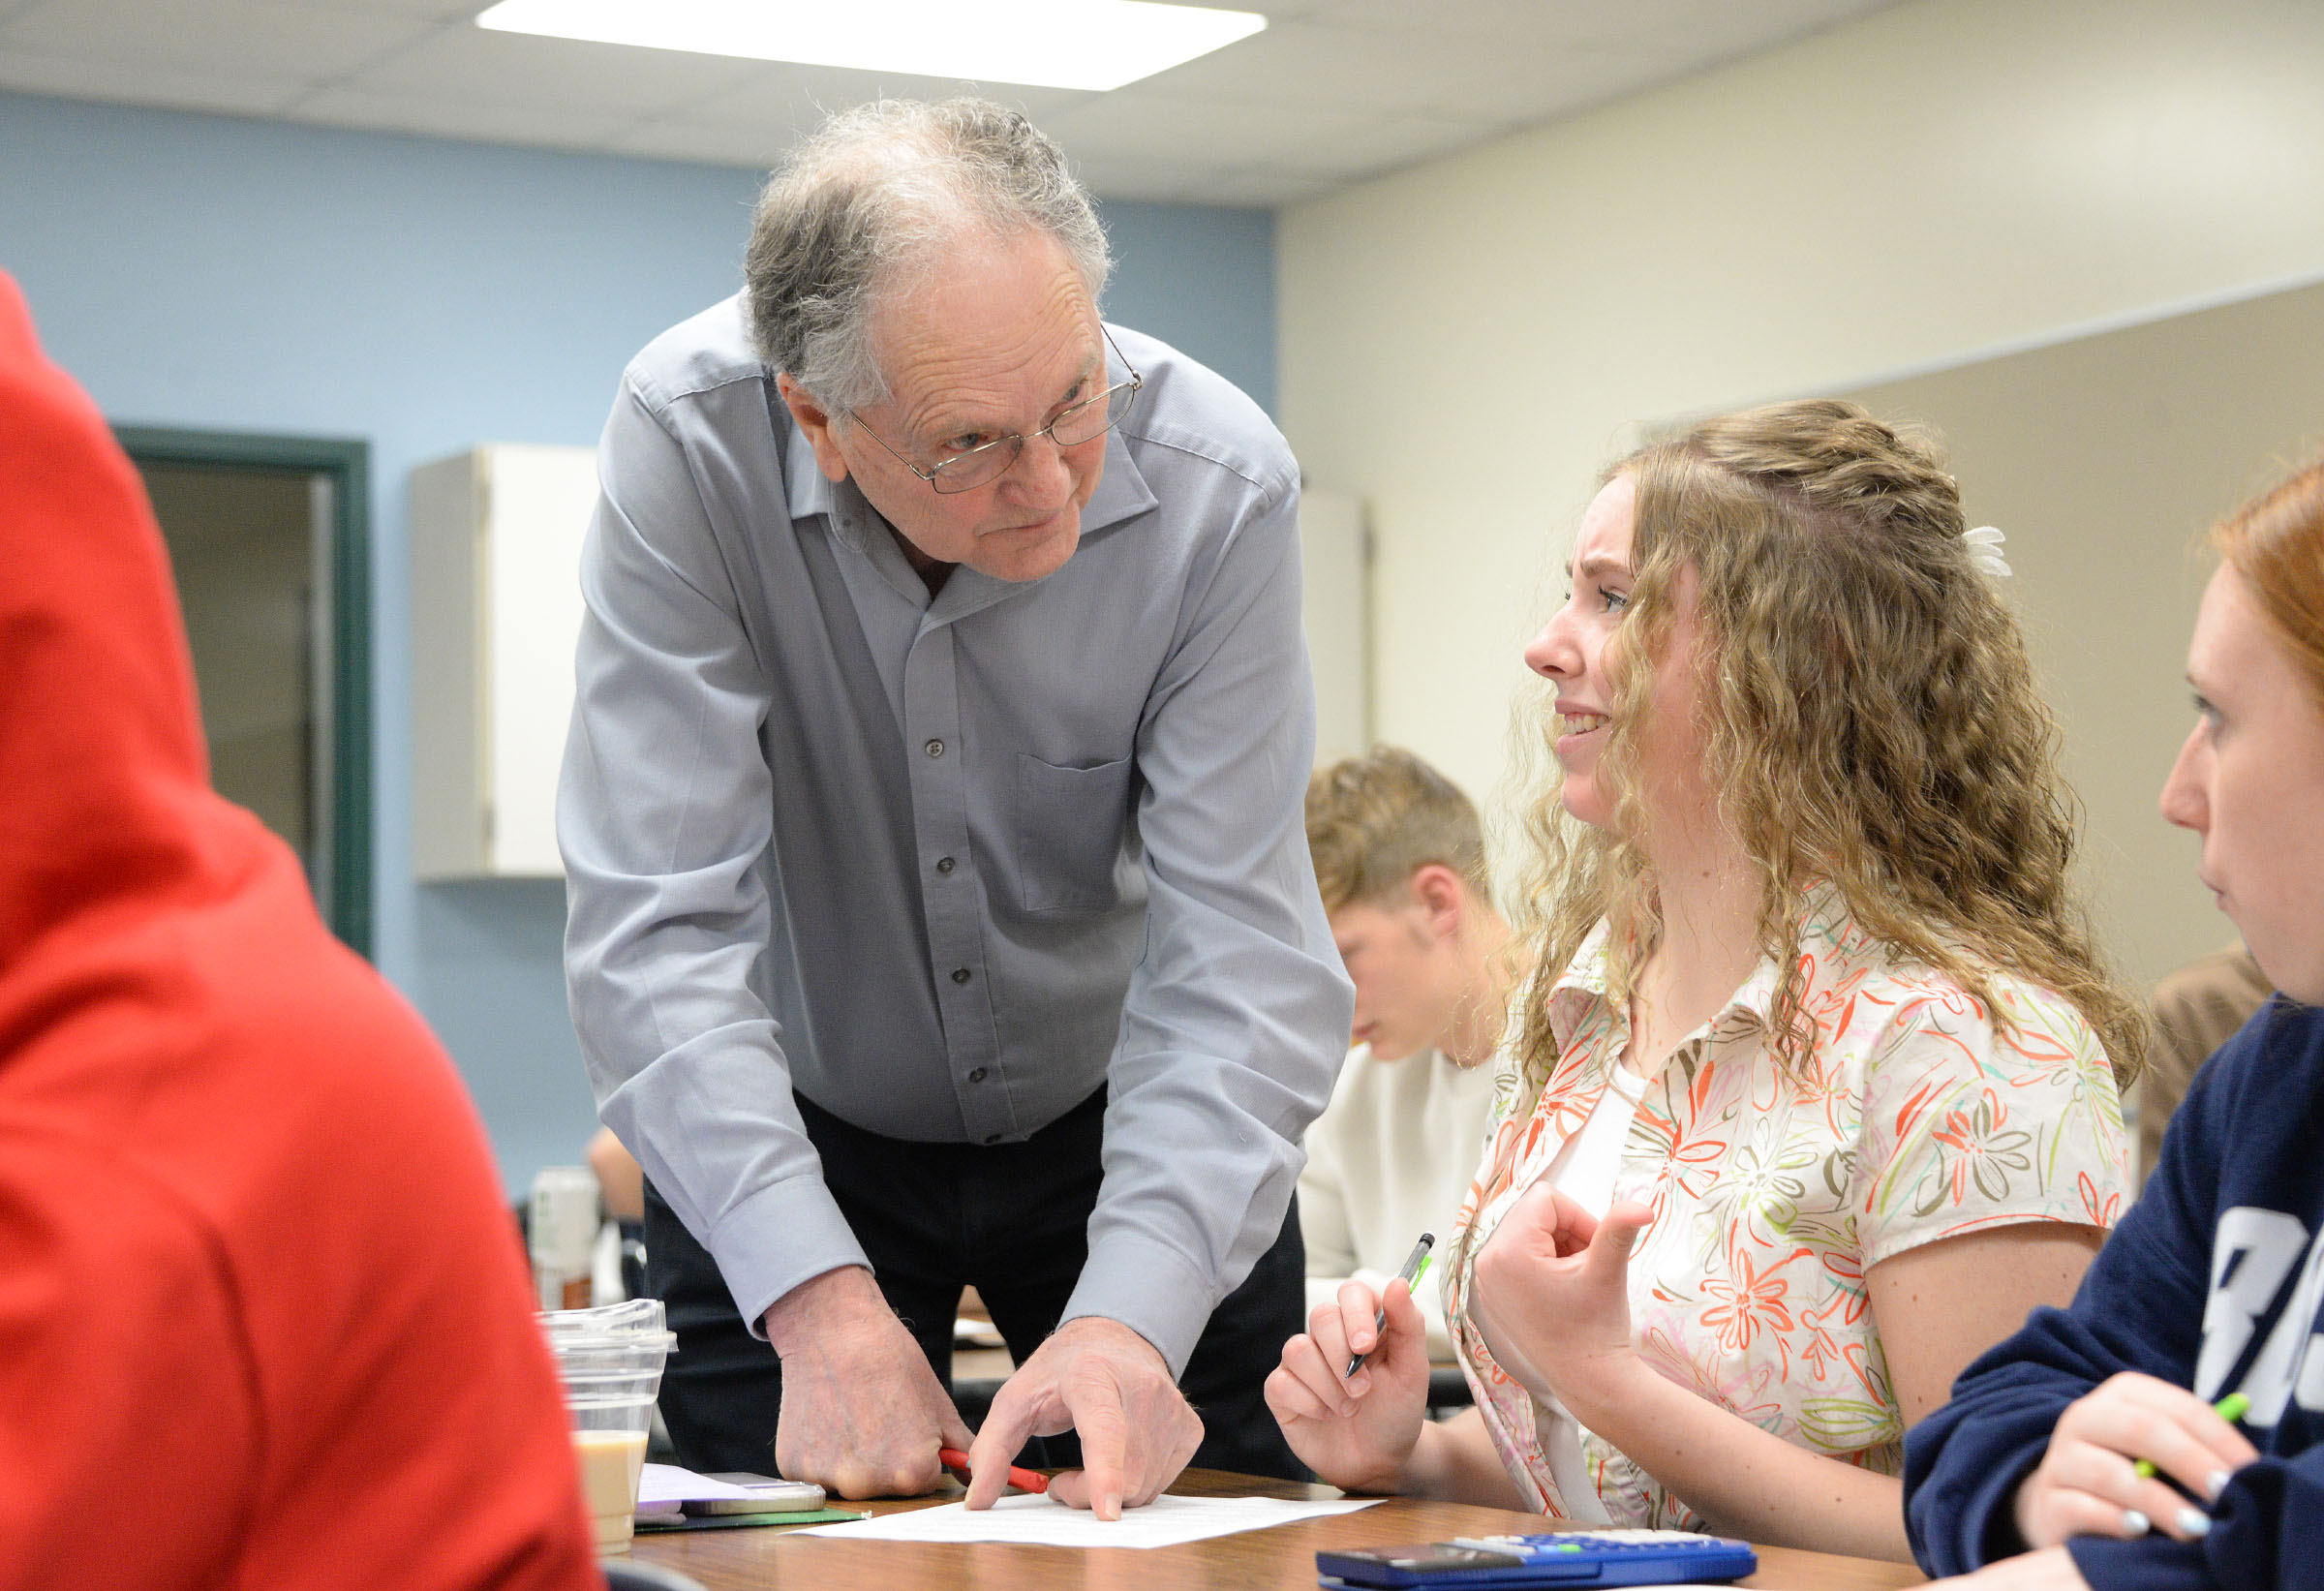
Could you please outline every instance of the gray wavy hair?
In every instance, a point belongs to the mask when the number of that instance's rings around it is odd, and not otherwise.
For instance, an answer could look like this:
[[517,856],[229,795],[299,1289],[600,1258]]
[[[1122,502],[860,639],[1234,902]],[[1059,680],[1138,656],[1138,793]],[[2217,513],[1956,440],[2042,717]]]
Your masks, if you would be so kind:
[[853,411],[890,396],[871,345],[870,326],[879,303],[933,274],[944,247],[969,228],[1004,239],[1029,228],[1056,239],[1096,302],[1111,267],[1107,242],[1089,195],[1069,171],[1059,148],[1019,112],[982,99],[963,97],[933,103],[882,99],[834,116],[797,147],[770,178],[757,202],[746,266],[750,331],[758,352],[777,371],[788,374],[828,409]]

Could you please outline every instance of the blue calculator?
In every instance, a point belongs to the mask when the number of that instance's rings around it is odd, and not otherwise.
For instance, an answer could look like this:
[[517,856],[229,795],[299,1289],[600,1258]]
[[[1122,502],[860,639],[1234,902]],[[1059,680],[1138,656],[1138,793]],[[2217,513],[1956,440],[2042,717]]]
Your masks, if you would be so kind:
[[1336,1591],[1456,1591],[1466,1588],[1562,1587],[1572,1585],[1635,1585],[1734,1580],[1757,1572],[1757,1554],[1742,1541],[1675,1531],[1621,1529],[1544,1534],[1478,1537],[1406,1546],[1317,1552],[1319,1584]]

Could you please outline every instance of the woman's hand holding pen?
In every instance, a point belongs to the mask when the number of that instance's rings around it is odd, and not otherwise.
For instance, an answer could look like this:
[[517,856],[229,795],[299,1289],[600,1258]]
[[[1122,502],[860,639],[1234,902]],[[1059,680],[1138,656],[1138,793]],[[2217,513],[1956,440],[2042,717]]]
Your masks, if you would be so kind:
[[[1424,1423],[1429,1368],[1424,1320],[1404,1280],[1396,1279],[1380,1295],[1357,1280],[1343,1284],[1334,1302],[1319,1306],[1310,1316],[1309,1331],[1287,1341],[1280,1363],[1265,1382],[1264,1394],[1295,1453],[1328,1483],[1355,1491],[1394,1492]],[[1368,1356],[1352,1376],[1343,1374],[1352,1356]],[[1374,1324],[1385,1309],[1385,1328]]]
[[[2077,1533],[2134,1538],[2152,1529],[2182,1541],[2197,1539],[2211,1528],[2205,1505],[2215,1498],[2232,1472],[2259,1456],[2254,1448],[2226,1419],[2184,1388],[2134,1371],[2111,1377],[2061,1414],[2042,1462],[2019,1488],[2014,1513],[2021,1538],[2033,1548],[2048,1547]],[[2177,1482],[2199,1502],[2192,1503],[2163,1481],[2138,1472],[2139,1458]]]
[[1633,1346],[1626,1275],[1632,1244],[1652,1216],[1644,1205],[1616,1203],[1602,1220],[1544,1179],[1518,1199],[1478,1253],[1470,1302],[1473,1321],[1502,1368],[1539,1394],[1552,1394],[1587,1425],[1598,1411],[1619,1403],[1627,1379],[1645,1370]]

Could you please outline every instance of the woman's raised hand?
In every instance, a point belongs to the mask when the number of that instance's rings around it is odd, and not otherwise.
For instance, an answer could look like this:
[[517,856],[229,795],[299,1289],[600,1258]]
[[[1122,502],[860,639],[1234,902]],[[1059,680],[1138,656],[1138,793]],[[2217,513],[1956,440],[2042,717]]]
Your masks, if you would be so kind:
[[[1420,1438],[1424,1419],[1429,1369],[1423,1318],[1405,1282],[1396,1278],[1382,1296],[1358,1280],[1342,1284],[1335,1301],[1316,1307],[1307,1331],[1286,1341],[1280,1364],[1265,1382],[1264,1394],[1295,1453],[1325,1482],[1352,1491],[1394,1492]],[[1352,1377],[1344,1375],[1352,1356],[1369,1355]],[[1383,1307],[1387,1317],[1384,1329],[1374,1324]]]
[[1474,1321],[1500,1366],[1541,1395],[1555,1395],[1587,1423],[1584,1407],[1618,1396],[1622,1380],[1639,1366],[1631,1340],[1627,1273],[1631,1246],[1653,1213],[1644,1204],[1615,1204],[1602,1220],[1543,1179],[1518,1199],[1481,1249],[1476,1262],[1471,1302]]

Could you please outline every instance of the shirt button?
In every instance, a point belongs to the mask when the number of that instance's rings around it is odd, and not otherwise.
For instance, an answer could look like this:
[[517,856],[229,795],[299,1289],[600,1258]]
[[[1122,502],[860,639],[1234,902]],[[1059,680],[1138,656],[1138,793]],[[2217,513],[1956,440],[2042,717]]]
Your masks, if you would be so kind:
[[950,975],[953,982],[957,984],[963,985],[970,981],[971,974],[970,969],[963,967],[954,969]]
[[925,745],[924,750],[927,755],[933,758],[941,756],[945,750],[944,743],[939,739],[931,739]]
[[989,1074],[988,1069],[981,1066],[972,1070],[967,1076],[967,1081],[973,1084],[985,1081]]
[[948,856],[938,859],[934,866],[936,871],[939,874],[948,875],[954,872],[957,865],[955,858]]

